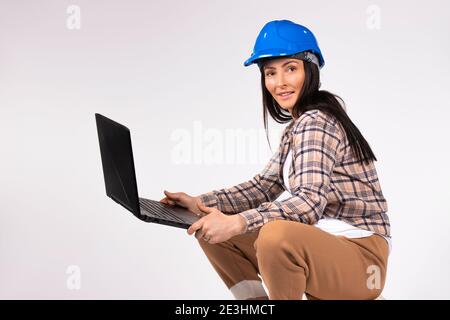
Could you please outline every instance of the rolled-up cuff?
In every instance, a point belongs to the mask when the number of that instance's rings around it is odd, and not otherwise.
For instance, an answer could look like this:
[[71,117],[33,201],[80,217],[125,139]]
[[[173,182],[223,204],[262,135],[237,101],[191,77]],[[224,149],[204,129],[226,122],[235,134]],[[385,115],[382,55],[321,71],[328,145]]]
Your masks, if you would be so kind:
[[267,293],[266,293],[261,281],[257,280],[243,280],[229,289],[237,300],[245,300],[260,297],[267,297]]
[[253,232],[257,230],[262,226],[263,222],[263,218],[257,209],[250,209],[239,213],[238,214],[244,217],[247,224],[247,227],[245,233],[249,232]]
[[204,206],[218,208],[218,198],[215,194],[214,191],[210,191],[212,192],[205,193],[198,196]]

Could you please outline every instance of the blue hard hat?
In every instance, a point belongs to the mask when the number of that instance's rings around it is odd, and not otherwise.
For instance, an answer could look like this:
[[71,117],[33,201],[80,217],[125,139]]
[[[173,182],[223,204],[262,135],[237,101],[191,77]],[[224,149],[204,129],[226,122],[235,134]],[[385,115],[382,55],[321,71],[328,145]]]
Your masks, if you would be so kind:
[[276,20],[266,23],[265,25],[261,30],[256,40],[251,57],[244,62],[244,66],[248,66],[254,63],[258,63],[258,60],[263,58],[288,56],[307,51],[313,53],[317,58],[318,67],[322,68],[325,63],[316,39],[312,32],[304,26],[300,25],[288,20]]

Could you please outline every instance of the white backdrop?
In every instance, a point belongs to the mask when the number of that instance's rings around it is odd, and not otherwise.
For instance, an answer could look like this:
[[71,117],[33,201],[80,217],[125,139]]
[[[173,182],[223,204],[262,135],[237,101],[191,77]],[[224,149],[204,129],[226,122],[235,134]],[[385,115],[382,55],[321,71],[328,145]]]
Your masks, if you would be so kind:
[[[344,98],[349,115],[369,142],[378,159],[376,165],[392,224],[393,245],[383,297],[390,299],[448,299],[450,279],[449,186],[449,82],[449,1],[276,1],[168,1],[82,0],[36,1],[0,0],[0,202],[0,298],[45,299],[233,299],[231,295],[204,256],[194,237],[189,237],[185,230],[142,222],[107,197],[105,193],[94,114],[99,112],[128,126],[131,131],[140,196],[160,200],[163,189],[186,192],[194,195],[243,182],[261,170],[271,154],[264,137],[259,72],[255,65],[245,68],[242,63],[249,57],[259,30],[270,20],[287,19],[308,26],[317,37],[326,62],[321,72],[322,87]],[[271,122],[271,133],[278,133],[283,127]],[[277,135],[272,134],[272,148],[278,144]]]

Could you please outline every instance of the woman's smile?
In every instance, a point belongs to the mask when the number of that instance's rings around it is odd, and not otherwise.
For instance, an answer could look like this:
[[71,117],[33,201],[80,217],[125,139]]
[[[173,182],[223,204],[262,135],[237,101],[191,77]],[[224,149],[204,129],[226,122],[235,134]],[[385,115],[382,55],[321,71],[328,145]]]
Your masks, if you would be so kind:
[[294,91],[291,91],[293,92],[280,94],[279,93],[278,97],[283,100],[287,100],[294,96]]

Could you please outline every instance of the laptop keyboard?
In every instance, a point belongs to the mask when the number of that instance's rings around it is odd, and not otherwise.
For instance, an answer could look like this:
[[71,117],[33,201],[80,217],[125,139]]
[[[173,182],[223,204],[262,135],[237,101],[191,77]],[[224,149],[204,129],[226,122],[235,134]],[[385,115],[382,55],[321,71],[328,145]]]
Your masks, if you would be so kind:
[[141,198],[139,198],[140,205],[146,210],[151,213],[163,219],[170,220],[174,220],[178,222],[182,222],[185,223],[185,221],[177,216],[169,209],[165,207],[164,208],[164,204],[152,200]]

